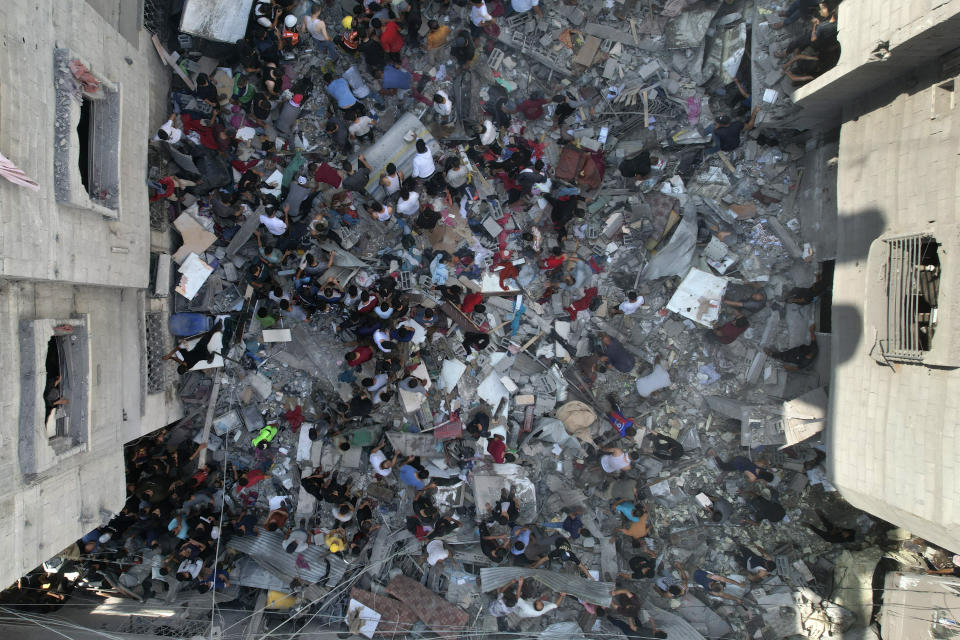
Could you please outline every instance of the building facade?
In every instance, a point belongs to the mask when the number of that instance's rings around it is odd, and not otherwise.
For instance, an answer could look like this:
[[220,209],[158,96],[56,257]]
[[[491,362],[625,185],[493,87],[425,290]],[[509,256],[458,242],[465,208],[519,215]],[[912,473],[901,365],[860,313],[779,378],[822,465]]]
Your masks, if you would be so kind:
[[165,233],[151,230],[147,183],[148,133],[164,120],[169,71],[162,67],[147,31],[141,29],[142,3],[99,0],[13,0],[0,4],[0,151],[40,185],[38,192],[0,179],[0,348],[5,364],[0,375],[0,474],[5,480],[0,491],[0,536],[6,543],[0,561],[0,585],[5,586],[63,549],[121,508],[126,497],[123,445],[178,418],[182,412],[172,385],[177,381],[155,366],[166,320],[166,300],[151,296],[151,253],[166,252],[169,241]]
[[831,480],[850,503],[945,548],[960,552],[960,498],[952,480],[960,462],[960,339],[956,281],[960,276],[958,218],[960,203],[960,109],[955,98],[960,67],[960,1],[846,0],[840,5],[838,23],[842,55],[838,66],[795,93],[805,124],[823,129],[840,128],[837,158],[837,246],[831,310],[833,334],[830,420],[827,436]]

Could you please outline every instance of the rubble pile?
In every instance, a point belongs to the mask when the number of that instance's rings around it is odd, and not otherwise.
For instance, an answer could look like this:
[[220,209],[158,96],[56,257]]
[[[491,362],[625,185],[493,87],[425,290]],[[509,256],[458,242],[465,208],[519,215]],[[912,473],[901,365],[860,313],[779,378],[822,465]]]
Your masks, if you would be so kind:
[[590,7],[573,3],[527,5],[419,3],[401,0],[381,9],[295,1],[254,4],[247,40],[227,48],[181,34],[171,99],[173,113],[153,142],[165,159],[151,170],[155,209],[177,230],[171,375],[182,375],[183,420],[129,447],[130,500],[125,511],[84,538],[67,558],[86,567],[82,584],[146,601],[174,602],[207,589],[246,612],[235,625],[259,624],[269,601],[268,632],[343,630],[366,636],[517,632],[532,635],[716,638],[841,637],[855,617],[831,599],[835,563],[843,548],[868,546],[883,526],[844,504],[826,478],[817,434],[825,427],[828,381],[814,333],[817,300],[830,290],[804,232],[797,196],[806,141],[782,127],[794,109],[775,49],[812,28],[808,18],[774,29],[779,3],[608,0]]

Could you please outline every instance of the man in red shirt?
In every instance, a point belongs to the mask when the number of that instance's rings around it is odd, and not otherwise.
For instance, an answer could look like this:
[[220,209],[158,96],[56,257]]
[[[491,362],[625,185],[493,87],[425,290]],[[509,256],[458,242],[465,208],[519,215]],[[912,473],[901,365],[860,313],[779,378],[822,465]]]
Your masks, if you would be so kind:
[[503,436],[499,434],[495,434],[492,439],[488,442],[487,451],[493,458],[495,463],[503,464],[505,460],[506,446]]
[[550,102],[550,100],[543,98],[539,98],[539,99],[531,97],[517,105],[517,111],[523,115],[528,120],[536,120],[541,118],[545,113],[543,106],[544,105]]
[[485,311],[485,305],[481,304],[483,297],[481,293],[475,292],[466,295],[460,309],[466,314],[474,313],[474,311],[481,313]]
[[400,63],[400,53],[404,44],[399,25],[394,20],[389,20],[384,26],[380,36],[380,44],[393,62]]
[[567,258],[558,245],[551,250],[551,255],[543,259],[541,264],[543,269],[550,271],[554,270],[563,265]]
[[373,352],[372,347],[361,345],[345,355],[345,359],[350,366],[358,367],[372,358]]

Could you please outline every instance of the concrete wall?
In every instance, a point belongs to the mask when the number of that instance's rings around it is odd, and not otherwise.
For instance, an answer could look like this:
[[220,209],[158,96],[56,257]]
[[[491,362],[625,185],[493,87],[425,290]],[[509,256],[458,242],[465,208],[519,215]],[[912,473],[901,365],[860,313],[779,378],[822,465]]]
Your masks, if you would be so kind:
[[[838,10],[838,37],[842,50],[840,61],[834,69],[795,91],[793,100],[804,109],[794,125],[800,128],[829,129],[847,118],[842,111],[860,96],[876,90],[892,80],[919,67],[936,62],[939,56],[960,46],[960,0],[845,0]],[[872,56],[879,42],[886,43],[891,55],[881,62]]]
[[[105,521],[124,504],[125,494],[123,444],[178,419],[182,414],[172,375],[164,392],[147,395],[144,311],[164,311],[167,302],[145,298],[151,249],[169,250],[169,236],[150,230],[147,187],[147,141],[152,131],[165,119],[169,72],[163,68],[146,31],[134,29],[129,10],[141,5],[135,0],[98,4],[113,20],[109,21],[84,0],[8,0],[0,4],[0,150],[40,184],[39,193],[0,180],[0,350],[4,360],[0,378],[0,537],[5,542],[0,560],[0,589]],[[120,204],[116,219],[107,219],[93,212],[56,204],[54,189],[54,48],[66,48],[87,62],[94,73],[113,82],[121,90],[119,157]],[[84,381],[88,390],[88,442],[37,475],[24,475],[18,449],[20,430],[36,428],[22,407],[35,396],[36,380],[23,379],[22,327],[36,320],[76,318],[86,316],[90,356]]]
[[[150,121],[151,86],[166,76],[146,33],[141,31],[139,51],[85,1],[10,0],[0,3],[0,87],[0,150],[41,185],[39,194],[0,180],[0,272],[0,277],[41,279],[114,286],[145,287],[148,281],[148,264],[143,258],[150,244],[149,214],[147,206],[146,167],[147,132],[161,123]],[[108,220],[93,212],[57,205],[54,198],[54,112],[55,108],[54,47],[64,47],[88,62],[92,71],[121,87],[120,159],[120,210],[117,220]]]
[[838,179],[838,245],[832,313],[836,347],[832,355],[833,373],[828,441],[831,478],[844,496],[854,505],[953,551],[960,551],[960,495],[956,491],[955,473],[960,461],[960,370],[909,364],[884,365],[876,363],[877,340],[886,337],[883,325],[878,328],[877,309],[885,310],[885,297],[870,293],[882,279],[873,240],[884,234],[930,232],[940,241],[943,272],[940,303],[944,310],[933,341],[953,343],[959,335],[954,290],[960,267],[954,257],[960,252],[960,238],[957,234],[960,174],[960,105],[931,117],[933,71],[907,86],[893,86],[854,105],[840,135]]

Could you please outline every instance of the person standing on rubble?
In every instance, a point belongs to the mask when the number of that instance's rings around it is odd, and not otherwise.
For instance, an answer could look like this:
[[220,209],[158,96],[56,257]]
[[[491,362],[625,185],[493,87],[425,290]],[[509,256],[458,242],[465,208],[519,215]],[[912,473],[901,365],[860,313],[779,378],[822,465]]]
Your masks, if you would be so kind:
[[753,109],[750,119],[745,122],[741,121],[733,121],[727,116],[722,115],[717,117],[715,123],[711,125],[702,133],[706,136],[712,136],[713,145],[705,150],[706,155],[721,151],[729,152],[737,149],[741,143],[741,134],[753,130],[760,107],[758,106]]
[[318,50],[324,53],[335,62],[339,60],[339,55],[327,31],[326,25],[325,21],[321,19],[320,15],[323,10],[323,5],[315,5],[312,12],[304,18],[302,25],[303,30],[311,36]]
[[621,471],[628,470],[633,462],[639,460],[639,453],[633,451],[627,452],[622,449],[615,447],[610,447],[600,450],[606,454],[600,457],[600,465],[604,472],[611,474],[617,474]]

